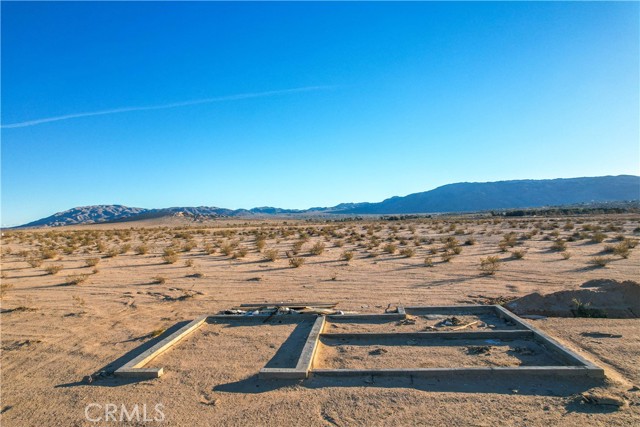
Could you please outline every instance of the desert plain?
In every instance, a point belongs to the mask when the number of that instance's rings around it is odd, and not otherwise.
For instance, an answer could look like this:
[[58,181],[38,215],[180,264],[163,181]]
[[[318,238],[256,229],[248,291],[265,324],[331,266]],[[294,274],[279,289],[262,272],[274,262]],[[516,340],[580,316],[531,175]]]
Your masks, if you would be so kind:
[[[382,313],[390,307],[420,305],[501,304],[529,294],[584,290],[588,283],[638,281],[640,270],[640,214],[594,215],[551,217],[460,216],[390,220],[366,219],[340,221],[283,219],[259,220],[224,219],[199,221],[180,217],[145,221],[39,229],[4,230],[2,238],[1,361],[1,422],[3,426],[157,425],[184,426],[259,426],[282,425],[327,426],[494,426],[628,426],[640,424],[640,314],[619,306],[627,315],[614,318],[604,310],[591,317],[590,306],[576,298],[564,317],[550,316],[525,320],[605,370],[606,379],[513,376],[484,379],[453,375],[449,378],[311,378],[304,380],[262,380],[256,374],[279,353],[296,328],[291,315],[240,324],[208,324],[150,363],[166,369],[162,378],[143,380],[115,377],[111,373],[143,348],[167,335],[177,325],[205,314],[216,314],[245,303],[300,301],[336,301],[339,311],[359,313]],[[370,349],[324,344],[318,358],[330,367],[358,366],[401,367],[509,366],[521,360],[499,349],[490,354],[473,354],[463,348],[395,346],[374,346]],[[422,317],[413,325],[392,324],[389,330],[415,330],[431,325]],[[617,404],[587,403],[584,393],[609,398]],[[144,410],[146,415],[121,420],[123,408]],[[104,407],[117,408],[114,420],[104,414]]]

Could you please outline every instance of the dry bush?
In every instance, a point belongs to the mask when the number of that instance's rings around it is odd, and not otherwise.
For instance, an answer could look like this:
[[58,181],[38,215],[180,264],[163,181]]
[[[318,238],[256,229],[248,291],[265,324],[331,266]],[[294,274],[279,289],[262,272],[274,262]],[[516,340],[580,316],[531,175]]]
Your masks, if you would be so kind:
[[163,261],[168,264],[173,264],[177,262],[179,258],[178,254],[172,251],[168,253],[165,249],[165,252],[162,257]]
[[197,247],[197,243],[194,241],[187,241],[183,246],[182,244],[181,251],[184,252],[189,252]]
[[410,248],[405,248],[401,250],[400,251],[400,255],[401,255],[408,258],[413,257],[415,254],[415,250]]
[[213,245],[212,244],[209,244],[205,245],[204,248],[203,248],[206,254],[212,255],[216,253],[217,252],[217,248]]
[[263,237],[257,237],[255,242],[257,250],[260,252],[263,250],[266,245],[266,239]]
[[511,252],[511,256],[515,259],[522,259],[524,258],[526,254],[526,250],[522,249],[516,249],[518,250],[514,250]]
[[75,275],[70,275],[66,277],[66,281],[65,283],[69,285],[78,285],[84,282],[88,279],[89,276],[85,274],[73,274]]
[[395,244],[391,243],[387,243],[382,248],[384,252],[389,254],[393,254],[397,251],[397,247]]
[[293,268],[297,268],[301,266],[305,263],[305,259],[300,257],[292,257],[290,258],[289,259],[289,265]]
[[496,256],[490,256],[486,258],[481,258],[480,267],[481,273],[488,275],[493,275],[499,270],[500,264],[499,266],[500,259]]
[[279,255],[279,251],[274,248],[264,250],[263,255],[265,259],[266,260],[270,260],[268,261],[274,262],[278,259]]
[[56,274],[63,269],[63,266],[58,264],[53,264],[44,268],[45,272],[50,275],[54,275]]
[[125,244],[121,246],[119,250],[120,254],[125,254],[131,250],[131,245],[129,244]]
[[7,283],[0,283],[0,298],[3,298],[10,289],[13,288],[13,284]]
[[117,256],[121,253],[119,248],[117,247],[115,247],[110,249],[105,253],[105,257],[110,258],[116,257]]
[[152,276],[151,283],[154,284],[165,284],[167,280],[165,277],[161,276],[154,276],[153,278]]
[[601,232],[594,232],[590,237],[590,241],[593,243],[599,243],[603,242],[607,235]]
[[324,252],[325,248],[325,244],[321,242],[318,242],[314,244],[310,250],[310,253],[313,255],[320,255]]
[[599,256],[594,258],[590,261],[590,264],[594,265],[596,267],[602,268],[604,267],[613,260],[612,258],[608,257],[603,257]]
[[442,262],[450,262],[454,255],[453,252],[451,252],[447,250],[446,250],[441,254],[441,258]]
[[566,251],[567,247],[566,242],[562,239],[558,239],[552,244],[551,249],[551,250],[555,251],[562,252]]
[[138,245],[135,249],[135,253],[139,255],[143,255],[148,253],[149,249],[149,247],[145,244],[140,244],[142,245]]
[[41,256],[44,259],[53,259],[58,256],[58,254],[55,250],[51,249],[46,249],[42,251]]
[[428,267],[433,267],[434,264],[432,258],[433,257],[427,256],[424,261],[425,266]]
[[100,258],[95,257],[93,258],[89,258],[85,260],[85,265],[88,267],[93,267],[97,265],[99,263],[100,259]]
[[342,252],[340,259],[348,262],[353,259],[354,255],[353,251],[347,251],[349,250]]
[[27,259],[27,261],[26,261],[32,268],[36,268],[41,266],[43,262],[42,258],[38,257],[34,257]]
[[571,258],[572,254],[572,253],[567,251],[563,251],[562,253],[561,251],[561,255],[564,260],[567,260]]
[[233,253],[232,258],[237,259],[243,258],[248,254],[248,250],[246,248],[242,247],[241,247]]
[[194,263],[193,259],[189,259],[185,261],[184,264],[187,267],[194,267],[195,263]]

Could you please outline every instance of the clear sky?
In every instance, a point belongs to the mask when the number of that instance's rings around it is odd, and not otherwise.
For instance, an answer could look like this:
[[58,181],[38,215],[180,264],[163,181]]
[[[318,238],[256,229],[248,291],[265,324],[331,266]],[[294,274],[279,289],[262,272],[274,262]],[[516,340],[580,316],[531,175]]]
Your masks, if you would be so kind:
[[15,3],[2,1],[2,225],[16,225],[79,205],[118,204],[140,207],[196,206],[309,208],[346,202],[371,201],[428,190],[452,182],[639,174],[639,32],[639,3],[234,3],[205,2],[183,3]]

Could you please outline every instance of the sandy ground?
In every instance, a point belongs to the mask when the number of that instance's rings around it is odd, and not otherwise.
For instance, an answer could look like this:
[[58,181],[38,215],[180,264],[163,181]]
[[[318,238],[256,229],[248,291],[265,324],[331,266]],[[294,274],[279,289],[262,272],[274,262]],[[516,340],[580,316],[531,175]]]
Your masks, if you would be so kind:
[[[130,381],[108,377],[86,385],[83,376],[119,367],[148,343],[167,335],[175,324],[247,302],[290,300],[336,301],[341,310],[380,314],[388,305],[442,305],[476,303],[484,297],[511,297],[573,289],[592,279],[639,280],[640,249],[632,249],[627,258],[607,253],[605,246],[618,244],[617,235],[637,239],[638,216],[582,217],[555,219],[401,221],[317,224],[269,222],[234,226],[231,222],[196,224],[189,228],[151,223],[142,228],[133,223],[49,230],[6,232],[3,238],[2,287],[1,421],[3,426],[78,425],[114,425],[119,423],[105,420],[104,407],[112,404],[129,411],[146,408],[148,422],[141,417],[125,425],[206,425],[338,425],[494,425],[535,426],[562,425],[627,426],[640,424],[640,392],[631,389],[639,383],[640,319],[549,318],[530,322],[606,370],[607,381],[568,381],[557,378],[497,378],[481,381],[473,378],[427,379],[315,378],[304,381],[264,381],[256,378],[259,368],[289,366],[297,356],[294,349],[309,326],[285,322],[246,326],[210,324],[151,363],[165,368],[165,377],[151,381]],[[624,397],[630,404],[627,408],[581,404],[578,394],[589,390]],[[391,346],[379,356],[391,364],[410,356],[418,365],[439,355],[406,354],[416,346]],[[463,345],[456,350],[461,361],[495,357],[506,364],[518,364],[524,357],[499,349],[491,356],[467,355]],[[306,260],[300,268],[291,268],[285,255],[302,234],[309,235],[297,256]],[[254,229],[266,234],[265,250],[276,248],[281,252],[276,262],[267,261],[256,247]],[[463,251],[446,263],[441,259],[447,237],[457,238]],[[480,258],[499,256],[499,270],[493,275],[481,274]],[[168,265],[162,258],[164,248],[194,246],[178,255],[178,261]],[[583,232],[567,243],[568,260],[551,248],[555,240]],[[56,254],[34,268],[26,262],[50,247]],[[500,251],[499,242],[511,231],[519,236],[515,247]],[[387,242],[416,252],[410,257],[382,250]],[[595,268],[591,263],[598,255],[613,259],[605,268]],[[606,236],[601,243],[589,241],[595,224]],[[319,256],[308,253],[317,241],[327,246]],[[374,346],[354,355],[367,362],[368,352],[383,346]],[[238,242],[228,256],[220,252],[226,244]],[[47,274],[46,266],[63,265],[58,274]],[[515,249],[526,249],[523,260],[509,254]],[[234,259],[231,254],[244,246],[248,254]],[[106,257],[113,248],[128,249],[125,253]],[[134,249],[146,241],[146,254],[137,254]],[[89,258],[99,258],[97,266],[85,266]],[[354,254],[350,261],[342,260],[345,250]],[[463,243],[470,238],[477,240],[472,246]],[[428,256],[434,266],[424,265]]]

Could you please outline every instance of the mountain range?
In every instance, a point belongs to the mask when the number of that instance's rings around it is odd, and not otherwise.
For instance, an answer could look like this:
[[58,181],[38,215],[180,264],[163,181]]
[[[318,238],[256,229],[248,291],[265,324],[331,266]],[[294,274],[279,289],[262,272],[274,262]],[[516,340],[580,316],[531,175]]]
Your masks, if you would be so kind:
[[236,217],[336,215],[368,215],[454,213],[569,205],[573,204],[640,200],[640,176],[621,175],[611,176],[542,180],[517,180],[481,183],[458,183],[445,185],[429,191],[411,194],[401,197],[392,197],[377,203],[343,203],[333,207],[313,208],[304,210],[263,207],[235,210],[216,207],[177,207],[154,209],[130,207],[119,205],[99,205],[78,207],[26,224],[20,227],[55,226],[140,220],[170,216],[207,217]]

